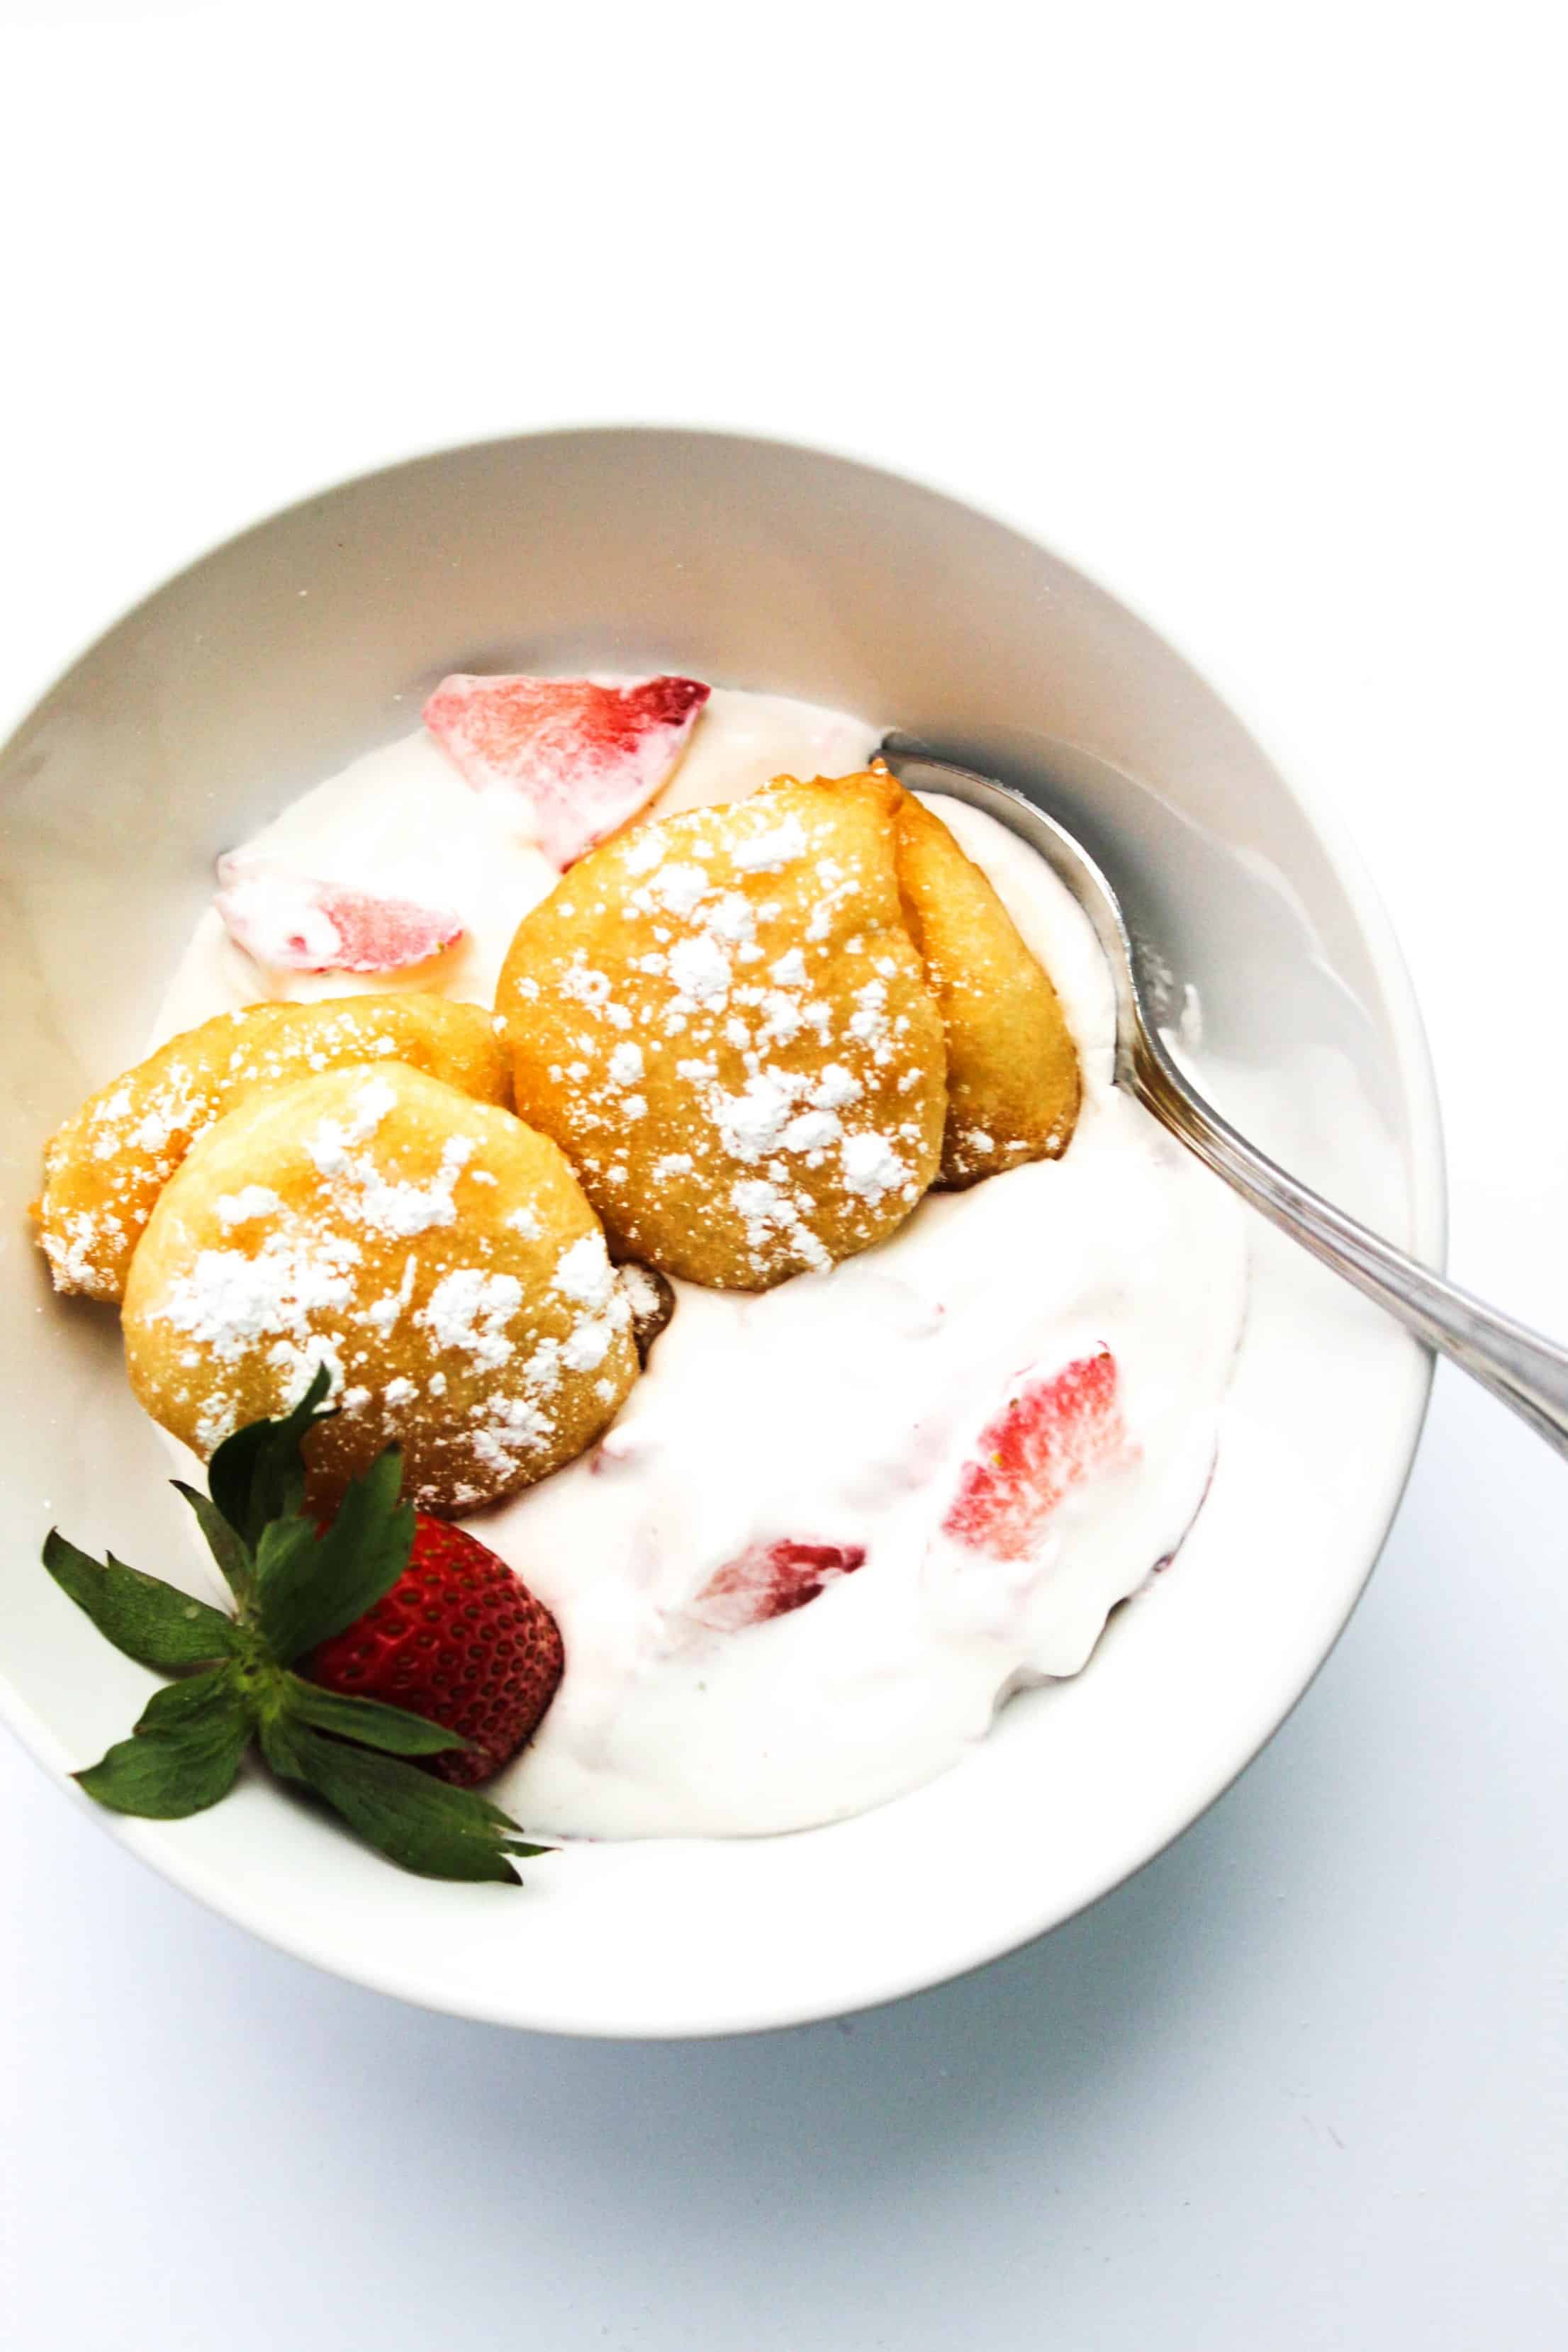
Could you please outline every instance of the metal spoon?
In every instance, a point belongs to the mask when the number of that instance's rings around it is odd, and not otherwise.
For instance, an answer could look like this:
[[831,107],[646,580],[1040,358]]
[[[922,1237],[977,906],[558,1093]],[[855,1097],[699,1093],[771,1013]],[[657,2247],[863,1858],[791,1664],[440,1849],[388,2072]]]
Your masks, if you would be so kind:
[[894,731],[881,744],[881,757],[906,786],[952,794],[1005,824],[1045,858],[1087,913],[1112,972],[1117,1002],[1116,1077],[1183,1143],[1273,1223],[1395,1318],[1421,1341],[1455,1362],[1520,1415],[1561,1453],[1568,1455],[1568,1351],[1440,1278],[1296,1180],[1240,1135],[1202,1097],[1173,1063],[1162,1042],[1151,1005],[1157,993],[1147,952],[1130,934],[1118,900],[1101,871],[1072,836],[1018,792],[934,755],[914,739]]

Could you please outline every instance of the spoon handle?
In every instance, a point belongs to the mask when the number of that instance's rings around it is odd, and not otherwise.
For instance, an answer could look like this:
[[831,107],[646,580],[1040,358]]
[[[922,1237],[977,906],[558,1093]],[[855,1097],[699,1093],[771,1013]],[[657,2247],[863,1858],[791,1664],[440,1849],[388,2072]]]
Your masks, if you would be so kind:
[[1242,1137],[1190,1087],[1155,1037],[1138,1025],[1123,1076],[1149,1109],[1200,1159],[1273,1223],[1400,1321],[1415,1337],[1458,1365],[1509,1406],[1560,1453],[1568,1455],[1568,1351],[1489,1307],[1426,1269],[1289,1175]]

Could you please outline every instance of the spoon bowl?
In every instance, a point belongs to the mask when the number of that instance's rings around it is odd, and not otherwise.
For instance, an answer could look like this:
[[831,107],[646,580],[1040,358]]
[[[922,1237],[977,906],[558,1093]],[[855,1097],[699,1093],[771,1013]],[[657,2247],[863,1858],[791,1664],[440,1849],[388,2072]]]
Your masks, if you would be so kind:
[[1152,942],[1134,939],[1103,870],[1069,832],[1018,791],[939,757],[914,738],[895,730],[884,737],[880,754],[896,776],[910,789],[945,792],[999,820],[1043,856],[1087,914],[1111,971],[1117,1007],[1116,1077],[1179,1139],[1270,1221],[1401,1322],[1416,1339],[1456,1363],[1511,1409],[1560,1453],[1568,1455],[1568,1350],[1448,1283],[1288,1173],[1223,1118],[1184,1073],[1162,1034],[1156,1010],[1164,964]]

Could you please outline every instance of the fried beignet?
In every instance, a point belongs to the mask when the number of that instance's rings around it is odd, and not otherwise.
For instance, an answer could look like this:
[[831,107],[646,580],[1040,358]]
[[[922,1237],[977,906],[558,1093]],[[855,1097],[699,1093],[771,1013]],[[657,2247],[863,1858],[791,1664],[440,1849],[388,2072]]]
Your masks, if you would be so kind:
[[311,1499],[326,1503],[389,1442],[405,1449],[405,1493],[421,1508],[447,1515],[469,1510],[543,1476],[581,1452],[610,1422],[639,1371],[629,1302],[611,1269],[599,1225],[560,1150],[513,1116],[399,1063],[351,1067],[256,1093],[198,1139],[158,1199],[131,1267],[123,1311],[127,1362],[133,1391],[153,1418],[205,1456],[238,1424],[286,1411],[325,1361],[340,1412],[310,1437]]
[[49,1140],[44,1151],[45,1188],[33,1213],[57,1289],[112,1300],[122,1297],[130,1261],[161,1189],[180,1164],[196,1136],[256,1089],[354,1063],[393,1058],[426,1072],[477,1099],[504,1105],[511,1099],[507,1063],[489,1013],[429,993],[348,996],[306,1003],[268,1003],[217,1017],[177,1036],[90,1098]]
[[966,855],[941,820],[911,795],[903,794],[898,818],[898,870],[910,927],[942,1014],[946,1041],[948,1102],[939,1182],[958,1189],[1026,1160],[1060,1155],[1071,1139],[1082,1094],[1078,1054],[1052,982],[1026,945],[989,879]]
[[782,778],[749,798],[643,825],[593,850],[520,925],[498,989],[520,1111],[565,1149],[618,1255],[717,1288],[759,1289],[864,1249],[900,1225],[928,1188],[939,1163],[946,1092],[942,1021],[905,924],[894,863],[900,790],[889,776],[868,774],[828,784]]

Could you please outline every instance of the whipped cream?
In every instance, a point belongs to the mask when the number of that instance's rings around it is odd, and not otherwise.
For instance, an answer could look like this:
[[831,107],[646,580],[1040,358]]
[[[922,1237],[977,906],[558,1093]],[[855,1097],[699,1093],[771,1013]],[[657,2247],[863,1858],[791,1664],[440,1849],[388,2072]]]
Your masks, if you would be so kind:
[[[921,1784],[954,1762],[1015,1688],[1082,1667],[1112,1610],[1174,1552],[1204,1498],[1246,1300],[1244,1223],[1237,1201],[1111,1083],[1114,1008],[1110,975],[1083,914],[1034,852],[982,812],[939,798],[931,803],[990,878],[1056,985],[1083,1062],[1084,1099],[1076,1135],[1061,1160],[1024,1165],[959,1194],[930,1194],[889,1242],[756,1296],[676,1286],[677,1310],[615,1425],[591,1454],[472,1522],[556,1615],[566,1648],[566,1675],[536,1739],[492,1789],[534,1831],[595,1837],[780,1832],[851,1814]],[[162,1013],[158,1038],[268,993],[298,998],[411,985],[488,1002],[516,922],[554,884],[554,868],[516,840],[423,735],[377,751],[300,799],[247,848],[353,886],[450,905],[466,925],[461,942],[420,966],[371,977],[258,971],[209,911],[191,942]],[[1117,1444],[1055,1507],[1044,1541],[1002,1558],[963,1540],[961,1496],[1011,1399],[1109,1355],[1116,1370]],[[866,764],[882,731],[847,716],[774,698],[717,690],[652,814],[740,795],[780,772],[842,773]],[[726,1577],[782,1547],[822,1564],[813,1598],[757,1623],[729,1605]]]

